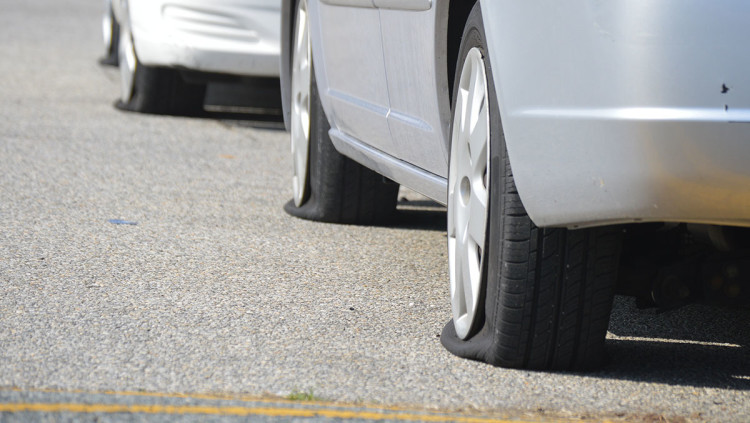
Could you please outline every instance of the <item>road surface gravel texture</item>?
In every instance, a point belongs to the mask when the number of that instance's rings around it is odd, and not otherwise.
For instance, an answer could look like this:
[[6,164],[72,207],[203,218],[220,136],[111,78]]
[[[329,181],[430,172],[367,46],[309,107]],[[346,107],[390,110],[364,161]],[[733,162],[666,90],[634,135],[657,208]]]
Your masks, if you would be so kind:
[[737,422],[750,421],[750,310],[694,306],[660,314],[635,308],[633,300],[617,297],[607,342],[608,363],[601,371],[585,374],[533,372],[501,369],[454,357],[441,347],[438,335],[450,317],[444,210],[407,191],[401,196],[402,219],[390,227],[361,227],[314,223],[289,217],[281,208],[292,196],[288,135],[277,121],[240,121],[217,116],[199,119],[126,113],[112,107],[119,94],[119,73],[96,63],[103,52],[100,33],[101,2],[88,0],[13,0],[0,5],[0,391],[32,393],[43,389],[58,392],[138,391],[148,393],[227,394],[285,397],[299,391],[329,401],[520,415],[606,418],[644,420]]

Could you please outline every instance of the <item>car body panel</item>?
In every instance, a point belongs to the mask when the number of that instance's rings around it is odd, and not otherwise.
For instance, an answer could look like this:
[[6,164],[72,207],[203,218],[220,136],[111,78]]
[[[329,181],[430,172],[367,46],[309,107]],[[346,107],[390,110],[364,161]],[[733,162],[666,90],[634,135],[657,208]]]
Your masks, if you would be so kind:
[[[382,40],[388,80],[388,90],[390,101],[390,110],[388,121],[392,137],[396,146],[394,155],[405,161],[431,173],[447,177],[448,163],[448,149],[435,145],[435,139],[444,139],[448,136],[449,124],[449,110],[447,101],[441,103],[439,99],[448,97],[448,89],[447,78],[439,78],[438,65],[438,51],[435,47],[436,31],[436,7],[425,11],[381,10],[380,15],[383,36]],[[404,6],[414,6],[408,3]]]
[[750,39],[750,3],[724,0],[720,5],[694,0],[664,0],[657,2],[642,0],[579,0],[562,3],[546,0],[517,1],[495,0],[481,2],[509,155],[519,193],[530,216],[540,226],[582,226],[617,222],[672,221],[749,226],[750,220],[750,55],[744,41]]
[[341,154],[345,155],[388,178],[412,189],[443,204],[447,202],[447,179],[427,171],[374,148],[336,129],[332,129],[329,134],[335,147]]
[[136,51],[140,63],[151,66],[181,67],[204,72],[231,74],[243,76],[257,76],[274,77],[279,75],[280,29],[280,0],[128,0],[129,17]]
[[[750,3],[726,0],[719,6],[696,0],[577,0],[561,3],[550,0],[480,0],[487,34],[488,49],[510,161],[517,186],[526,210],[537,225],[575,227],[649,221],[663,221],[750,226],[750,57],[744,44],[750,37]],[[318,13],[319,0],[311,0],[313,53],[323,106],[332,124],[331,134],[335,145],[342,153],[444,204],[447,149],[448,96],[440,61],[445,55],[445,43],[435,42],[432,52],[426,52],[425,36],[440,40],[445,24],[438,11],[445,10],[447,1],[434,0],[426,11],[405,10],[420,2],[388,1],[379,10],[374,1],[362,1],[358,8],[332,4],[355,0],[328,0],[325,7],[339,10],[331,14]],[[382,44],[365,46],[374,55],[383,55],[388,89],[387,111],[391,140],[373,139],[365,122],[350,119],[335,106],[330,88],[368,80],[368,69],[341,59],[330,61],[328,50],[363,48],[356,43],[352,24],[328,38],[315,32],[339,22],[351,20],[359,10],[378,10]],[[370,71],[380,75],[380,64]]]
[[[441,202],[445,202],[447,167],[447,147],[443,145],[434,150],[433,169],[440,170],[439,175],[398,157],[413,144],[403,143],[408,130],[416,132],[429,132],[431,136],[419,135],[422,142],[420,147],[431,148],[427,142],[445,138],[442,131],[447,131],[447,121],[443,115],[431,116],[433,125],[427,124],[412,115],[402,114],[397,119],[409,126],[398,139],[393,136],[393,119],[389,96],[390,90],[383,61],[383,37],[380,31],[380,10],[373,4],[347,0],[326,0],[309,2],[311,39],[316,78],[324,110],[331,125],[331,136],[337,150],[374,169],[383,175]],[[369,37],[367,42],[354,42],[363,38],[360,30],[364,25],[378,37]],[[447,116],[448,111],[447,100],[441,109],[437,104],[428,108],[437,114],[440,110]],[[429,9],[423,20],[427,28],[433,26]],[[352,62],[350,58],[363,54],[370,56],[361,62]],[[439,97],[433,93],[427,101],[438,101]],[[282,56],[282,67],[291,57]],[[321,25],[321,22],[336,22],[336,25]],[[345,43],[339,41],[344,37],[350,41]],[[434,49],[434,43],[429,43],[429,50]],[[421,100],[417,98],[411,104],[418,104]],[[390,3],[388,7],[392,9],[397,5]],[[332,46],[329,52],[324,45]],[[361,18],[368,15],[370,21]],[[371,66],[359,66],[366,62]],[[418,8],[417,3],[412,3],[414,8]],[[356,25],[345,25],[353,21]]]
[[[389,99],[381,43],[381,37],[378,11],[373,8],[358,6],[357,0],[324,0],[317,4],[310,4],[310,16],[319,16],[320,20],[310,20],[311,29],[319,43],[313,47],[314,61],[317,70],[318,64],[324,64],[327,76],[320,78],[319,87],[323,84],[325,88],[322,92],[326,100],[327,117],[333,126],[368,144],[391,154],[395,153],[388,126]],[[321,21],[334,22],[336,24],[321,26],[316,24]],[[345,37],[346,43],[338,42]],[[325,44],[332,48],[322,48]]]

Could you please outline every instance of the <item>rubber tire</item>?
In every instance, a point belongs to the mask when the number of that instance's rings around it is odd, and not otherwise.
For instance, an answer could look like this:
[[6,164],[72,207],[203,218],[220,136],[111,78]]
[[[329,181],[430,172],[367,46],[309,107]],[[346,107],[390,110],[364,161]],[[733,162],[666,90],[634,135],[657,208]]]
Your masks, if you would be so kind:
[[[487,245],[480,304],[472,330],[466,339],[458,338],[451,319],[442,332],[441,341],[445,348],[456,355],[503,367],[542,370],[586,370],[598,367],[603,357],[604,343],[612,306],[621,242],[621,231],[614,227],[574,230],[559,228],[537,228],[527,214],[516,189],[506,148],[480,9],[477,3],[467,20],[459,53],[456,80],[460,76],[464,60],[472,47],[479,47],[484,55],[490,101],[490,184]],[[454,85],[454,99],[458,85],[457,81]]]
[[329,136],[330,125],[321,104],[313,65],[311,78],[310,101],[310,137],[309,141],[307,187],[309,194],[306,201],[298,208],[292,199],[284,207],[285,211],[291,215],[305,219],[323,222],[368,225],[389,223],[395,215],[399,184],[386,180],[383,176],[340,154],[335,148]]
[[167,68],[146,66],[137,61],[134,80],[133,91],[130,100],[126,103],[119,101],[118,108],[141,113],[187,116],[199,116],[205,114],[203,106],[206,90],[206,84],[190,84],[185,82],[177,70]]
[[106,48],[105,56],[98,61],[102,65],[118,67],[119,63],[119,58],[118,51],[120,32],[120,26],[115,17],[111,5],[108,12],[110,15],[111,38],[110,43]]

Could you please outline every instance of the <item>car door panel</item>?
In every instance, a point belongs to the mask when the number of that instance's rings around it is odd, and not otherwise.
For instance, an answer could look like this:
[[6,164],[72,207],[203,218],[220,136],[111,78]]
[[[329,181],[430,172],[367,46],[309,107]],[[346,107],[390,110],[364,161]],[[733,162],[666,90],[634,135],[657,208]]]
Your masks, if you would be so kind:
[[[370,0],[321,0],[312,11],[319,14],[318,19],[312,19],[313,30],[318,33],[320,42],[314,45],[314,60],[324,66],[318,65],[316,70],[326,111],[333,126],[344,133],[378,149],[385,151],[394,151],[387,119],[389,107],[388,92],[381,43],[379,13]],[[325,75],[321,76],[321,67]]]
[[[438,63],[444,64],[445,57],[437,57],[441,49],[436,48],[436,14],[436,5],[425,11],[413,11],[412,7],[430,5],[426,2],[386,0],[390,9],[381,9],[380,14],[383,37],[383,50],[390,104],[389,126],[396,148],[392,153],[399,158],[438,176],[447,177],[448,157],[446,138],[448,131],[449,113],[447,79],[437,74]],[[402,10],[393,10],[399,5]]]
[[412,11],[425,11],[431,9],[432,0],[373,0],[374,6],[383,9],[409,10]]

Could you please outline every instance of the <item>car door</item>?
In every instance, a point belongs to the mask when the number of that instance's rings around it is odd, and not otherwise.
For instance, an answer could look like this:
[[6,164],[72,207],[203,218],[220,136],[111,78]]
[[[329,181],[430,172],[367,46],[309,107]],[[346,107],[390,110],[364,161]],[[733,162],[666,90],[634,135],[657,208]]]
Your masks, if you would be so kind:
[[310,4],[315,8],[311,12],[317,14],[319,19],[313,19],[311,30],[318,32],[313,39],[320,43],[313,46],[315,63],[323,62],[323,66],[316,65],[316,75],[324,104],[334,129],[382,151],[393,152],[393,146],[387,120],[389,108],[388,91],[382,52],[379,13],[370,0],[321,0]]
[[393,152],[395,156],[435,175],[447,178],[448,164],[448,151],[446,139],[450,112],[448,101],[448,84],[444,74],[436,71],[439,66],[445,66],[445,57],[439,57],[437,45],[442,42],[436,30],[439,20],[437,16],[441,7],[446,7],[447,3],[434,0],[373,0],[379,6],[383,39],[384,61],[391,109],[388,118],[389,127],[396,146]]

